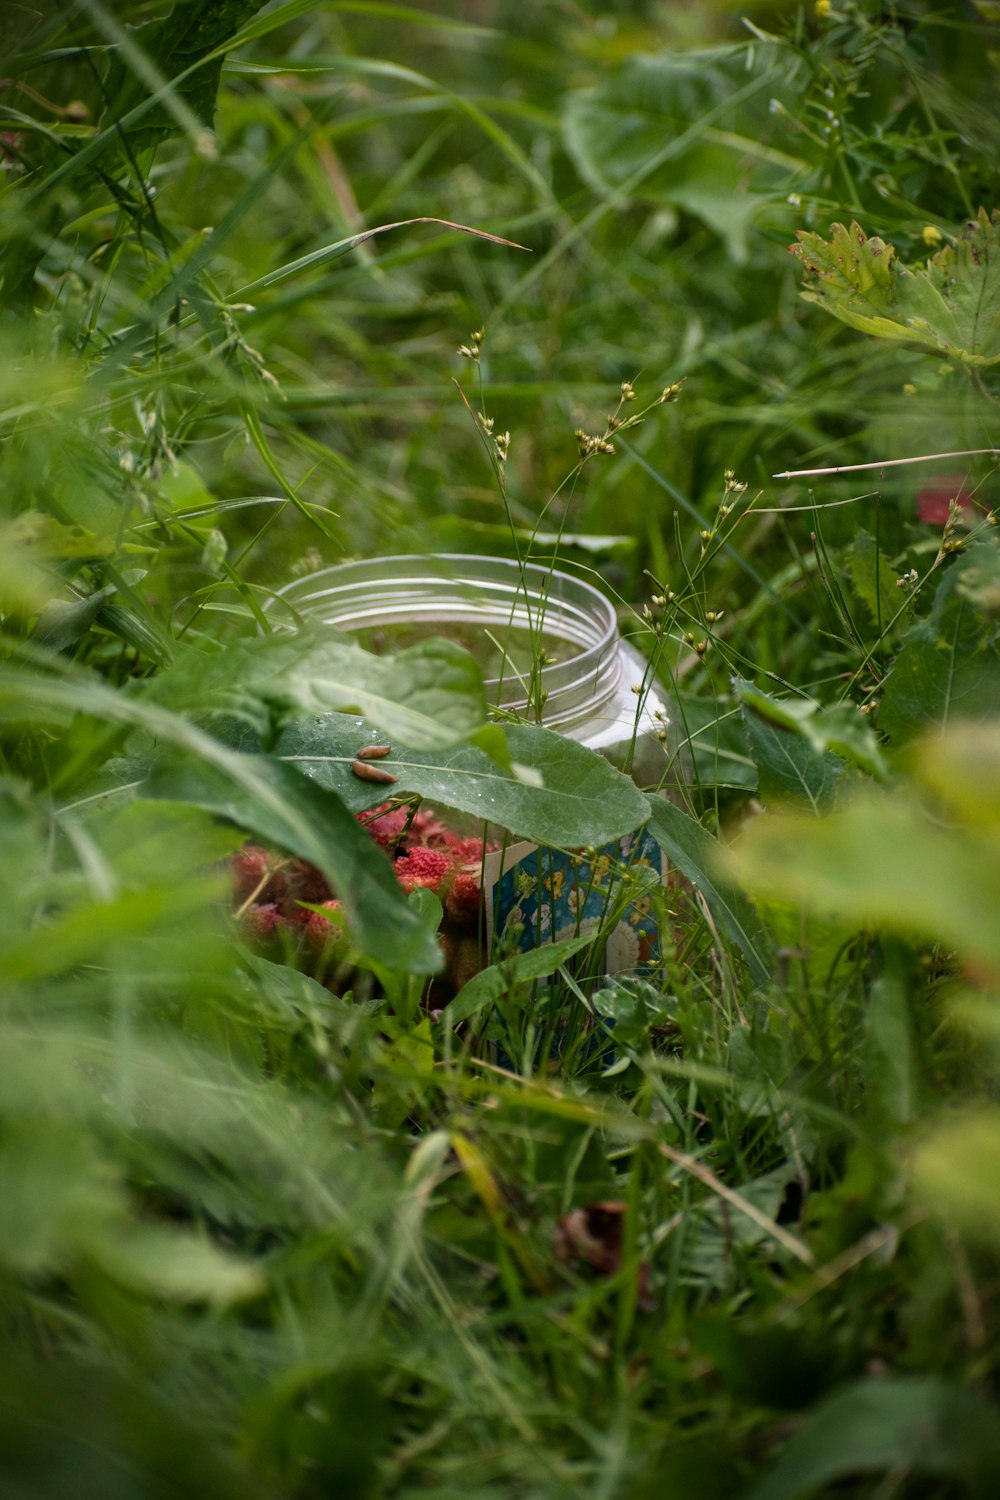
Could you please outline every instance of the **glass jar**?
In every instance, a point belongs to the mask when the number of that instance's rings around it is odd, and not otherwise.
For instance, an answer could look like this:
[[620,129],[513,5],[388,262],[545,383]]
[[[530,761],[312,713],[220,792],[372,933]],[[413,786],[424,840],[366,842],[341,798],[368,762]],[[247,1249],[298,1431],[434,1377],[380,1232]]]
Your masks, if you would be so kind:
[[531,720],[573,738],[601,753],[644,785],[658,785],[666,767],[667,711],[663,696],[647,682],[649,667],[639,652],[621,637],[613,605],[591,583],[543,565],[473,555],[452,555],[390,556],[331,567],[296,580],[278,591],[269,612],[284,603],[296,616],[318,619],[356,635],[368,649],[397,649],[429,634],[458,639],[485,663],[487,698],[502,715]]
[[[367,650],[397,650],[433,634],[460,641],[483,663],[487,696],[499,715],[524,719],[573,738],[612,761],[645,788],[659,787],[669,764],[668,717],[664,696],[649,681],[649,667],[640,653],[621,637],[613,605],[591,583],[544,565],[472,555],[387,556],[331,567],[292,581],[269,600],[268,613],[289,612],[291,621],[314,618],[351,633]],[[646,827],[589,855],[507,842],[484,860],[486,953],[529,949],[547,941],[589,932],[605,932],[607,973],[649,972],[659,954],[658,921],[647,894],[627,904],[615,929],[607,935],[606,914],[613,904],[619,871],[645,866],[655,883],[666,879],[665,860]]]

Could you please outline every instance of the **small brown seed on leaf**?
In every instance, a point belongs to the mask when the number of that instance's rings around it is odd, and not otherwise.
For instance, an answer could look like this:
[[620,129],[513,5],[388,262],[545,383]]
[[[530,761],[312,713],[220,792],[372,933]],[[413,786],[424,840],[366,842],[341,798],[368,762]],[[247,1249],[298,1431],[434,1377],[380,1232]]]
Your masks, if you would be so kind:
[[389,755],[392,749],[392,745],[368,745],[361,748],[356,754],[356,758],[363,761],[379,759]]
[[383,784],[397,783],[398,778],[382,767],[373,765],[363,760],[355,759],[352,763],[350,768],[354,775],[362,779]]

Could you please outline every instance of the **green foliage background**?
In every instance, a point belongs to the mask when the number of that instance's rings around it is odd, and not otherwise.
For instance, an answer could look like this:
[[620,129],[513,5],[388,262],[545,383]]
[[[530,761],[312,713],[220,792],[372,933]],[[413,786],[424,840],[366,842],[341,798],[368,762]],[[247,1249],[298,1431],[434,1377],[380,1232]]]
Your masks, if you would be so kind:
[[[659,0],[427,3],[80,0],[7,9],[0,19],[0,829],[0,1477],[12,1496],[624,1496],[990,1496],[1000,1460],[997,1377],[997,903],[1000,898],[1000,578],[996,534],[1000,298],[998,18],[988,2],[674,7]],[[273,594],[291,578],[345,558],[411,551],[477,552],[554,561],[600,582],[674,707],[659,786],[642,788],[592,754],[533,725],[491,726],[475,662],[445,641],[377,660],[313,627],[283,631]],[[359,717],[406,752],[401,786],[475,817],[487,786],[494,822],[554,849],[598,845],[647,823],[679,874],[667,890],[641,891],[661,920],[662,960],[652,976],[606,977],[601,932],[490,966],[441,1014],[427,1002],[441,908],[404,894],[353,814],[379,800],[347,773]],[[348,909],[354,989],[341,993],[248,948],[229,912],[228,860],[249,835],[320,866]]]

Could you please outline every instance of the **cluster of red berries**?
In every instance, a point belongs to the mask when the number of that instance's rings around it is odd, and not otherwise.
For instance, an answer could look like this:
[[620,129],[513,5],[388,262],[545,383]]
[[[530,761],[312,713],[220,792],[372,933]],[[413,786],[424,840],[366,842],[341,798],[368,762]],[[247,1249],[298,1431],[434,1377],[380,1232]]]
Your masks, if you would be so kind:
[[[359,822],[386,853],[404,892],[427,888],[441,900],[444,912],[440,932],[448,988],[457,991],[481,966],[482,862],[490,847],[482,839],[458,836],[430,812],[383,804],[357,817]],[[303,860],[285,857],[254,844],[247,844],[233,859],[234,894],[244,935],[256,948],[278,953],[309,971],[330,974],[345,957],[350,945],[340,906],[321,871]]]

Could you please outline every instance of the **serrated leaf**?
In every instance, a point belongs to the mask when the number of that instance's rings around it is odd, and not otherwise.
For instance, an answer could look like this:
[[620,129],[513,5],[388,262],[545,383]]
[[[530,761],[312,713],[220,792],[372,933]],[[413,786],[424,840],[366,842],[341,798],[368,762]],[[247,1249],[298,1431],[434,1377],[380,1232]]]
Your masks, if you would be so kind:
[[5,1208],[0,1227],[0,1262],[30,1275],[63,1271],[83,1259],[95,1262],[120,1280],[147,1293],[176,1300],[224,1303],[258,1292],[264,1283],[259,1270],[187,1231],[137,1223],[131,1217],[120,1174],[102,1154],[98,1140],[78,1125],[34,1119],[16,1124],[5,1120],[4,1143],[0,1153],[0,1187]]
[[26,1123],[5,1119],[0,1156],[0,1191],[3,1195],[4,1212],[0,1220],[0,1264],[32,1276],[61,1269],[78,1254],[80,1240],[96,1239],[125,1218],[125,1195],[115,1172],[109,1171],[90,1132],[38,1119]]
[[995,713],[1000,703],[1000,642],[996,622],[984,617],[962,584],[969,578],[977,578],[980,561],[991,565],[996,549],[986,546],[971,550],[967,557],[947,572],[939,588],[930,615],[913,627],[907,634],[886,681],[878,716],[879,728],[897,744],[906,743],[931,725],[943,726],[956,719],[985,717]]
[[[261,8],[261,0],[215,0],[209,7],[192,0],[179,0],[166,16],[125,30],[128,41],[151,61],[166,81],[178,80],[168,92],[174,109],[161,104],[154,106],[128,133],[132,152],[145,150],[178,130],[181,121],[193,116],[194,121],[211,128],[223,60],[222,55],[210,56],[236,35],[242,25]],[[150,89],[125,47],[120,46],[112,55],[103,88],[106,105],[100,123],[103,128],[121,119],[147,96]]]
[[[646,800],[631,781],[600,756],[574,741],[535,726],[509,725],[504,729],[513,760],[527,766],[541,782],[533,785],[502,769],[475,745],[417,749],[393,739],[391,756],[376,764],[398,778],[391,792],[412,792],[542,844],[564,848],[600,846],[633,831],[649,817]],[[275,753],[336,794],[352,812],[363,811],[386,799],[387,786],[366,782],[353,775],[349,767],[360,745],[386,740],[366,722],[337,713],[288,723],[276,743]]]
[[191,760],[160,763],[143,787],[143,795],[203,808],[319,867],[340,899],[357,947],[389,967],[431,974],[441,967],[441,954],[421,915],[408,904],[384,854],[355,821],[340,799],[279,761],[255,755],[246,759],[255,777],[274,794],[268,801],[247,794],[246,788],[219,768]]
[[758,772],[748,753],[747,742],[739,710],[731,701],[714,696],[708,699],[678,692],[672,698],[677,733],[684,736],[680,745],[682,756],[690,758],[691,770],[690,778],[694,785],[731,787],[751,791],[757,788]]
[[884,631],[900,610],[906,598],[896,586],[894,572],[885,556],[880,552],[874,538],[862,528],[843,555],[850,577],[854,593],[865,605],[873,623]]
[[729,881],[719,875],[721,846],[701,825],[680,809],[658,797],[650,797],[650,832],[681,874],[700,890],[720,929],[741,949],[756,983],[766,983],[770,973],[769,959],[770,941],[763,926],[749,902]]
[[789,248],[803,263],[807,276],[802,295],[845,323],[872,336],[913,344],[976,368],[1000,363],[1000,211],[980,212],[950,244],[940,249],[923,268],[911,269],[900,264],[893,246],[876,236],[868,237],[857,223],[831,225],[830,241],[813,232],[799,231],[799,243]]
[[847,763],[812,737],[811,722],[819,706],[810,700],[776,699],[737,678],[733,688],[740,701],[751,756],[758,770],[758,794],[765,803],[801,803],[819,813],[835,801]]

